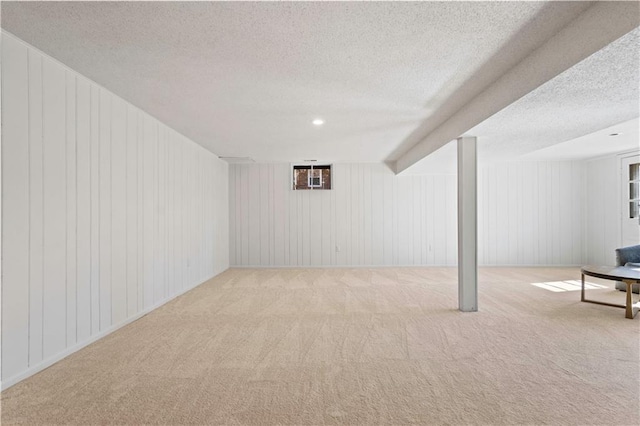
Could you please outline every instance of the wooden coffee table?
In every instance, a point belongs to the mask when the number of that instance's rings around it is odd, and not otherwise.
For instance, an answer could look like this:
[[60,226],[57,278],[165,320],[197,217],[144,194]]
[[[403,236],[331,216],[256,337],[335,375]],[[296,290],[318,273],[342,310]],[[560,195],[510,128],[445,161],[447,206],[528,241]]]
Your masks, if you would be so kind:
[[[639,303],[633,304],[632,284],[640,283],[640,269],[630,268],[621,266],[617,267],[611,266],[595,266],[589,265],[581,268],[582,278],[581,297],[581,301],[586,302],[609,306],[625,308],[625,317],[632,320],[640,309]],[[585,299],[585,275],[603,279],[621,281],[626,284],[626,305],[615,304]]]

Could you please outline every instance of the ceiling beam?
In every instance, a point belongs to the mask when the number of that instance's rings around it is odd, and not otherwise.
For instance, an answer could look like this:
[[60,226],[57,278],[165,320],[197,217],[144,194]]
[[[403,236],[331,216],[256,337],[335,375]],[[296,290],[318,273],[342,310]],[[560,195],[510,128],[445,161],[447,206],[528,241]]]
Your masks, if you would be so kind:
[[470,99],[458,110],[445,118],[442,122],[396,160],[393,168],[397,175],[430,154],[466,132],[543,84],[634,29],[640,25],[640,4],[633,2],[620,2],[597,2],[591,6],[513,67],[487,86],[481,93]]

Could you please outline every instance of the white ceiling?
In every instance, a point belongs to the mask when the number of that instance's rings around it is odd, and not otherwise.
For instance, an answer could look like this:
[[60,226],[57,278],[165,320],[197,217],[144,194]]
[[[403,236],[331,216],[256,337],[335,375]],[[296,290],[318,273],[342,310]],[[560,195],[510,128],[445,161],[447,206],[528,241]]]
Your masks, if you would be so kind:
[[604,156],[627,151],[640,150],[640,119],[636,118],[626,122],[620,123],[574,139],[547,147],[524,155],[518,158],[521,160],[550,160],[573,159],[586,159]]
[[[380,162],[392,157],[411,140],[410,135],[461,87],[471,87],[479,69],[506,70],[589,5],[582,2],[388,2],[384,3],[350,2],[188,2],[3,2],[2,27],[126,99],[220,156],[251,157],[257,161],[295,161],[314,158],[330,161]],[[638,117],[639,31],[634,31],[468,132],[481,137],[481,156],[513,157]],[[310,122],[317,116],[326,119],[324,127],[314,127]]]
[[[640,150],[640,118],[635,118],[570,140],[545,147],[522,155],[500,156],[495,159],[491,158],[488,154],[493,148],[482,143],[482,138],[478,142],[479,165],[484,166],[501,161],[581,160],[605,156],[617,153]],[[419,162],[403,173],[410,175],[435,174],[456,174],[457,166],[457,153],[456,142],[452,141]]]
[[[478,160],[480,165],[510,160],[559,159],[584,159],[634,149],[640,149],[640,139],[638,135],[638,118],[640,114],[640,27],[559,75],[467,132],[478,137]],[[407,170],[407,174],[444,173],[456,173],[456,154],[455,143],[449,143]],[[621,133],[620,137],[614,139],[607,137],[611,133]]]

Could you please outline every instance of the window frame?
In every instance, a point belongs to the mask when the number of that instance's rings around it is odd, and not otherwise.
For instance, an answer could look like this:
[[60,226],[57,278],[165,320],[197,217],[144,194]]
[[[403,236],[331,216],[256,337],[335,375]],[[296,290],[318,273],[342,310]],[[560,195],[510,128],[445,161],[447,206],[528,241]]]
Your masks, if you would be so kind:
[[[333,164],[329,163],[291,163],[291,189],[295,191],[332,190],[334,186],[333,179]],[[307,179],[307,188],[297,188],[296,170],[304,170],[308,170]],[[323,178],[323,174],[322,170],[329,170],[329,188],[325,188],[325,181]],[[312,179],[316,179],[319,177],[320,181],[319,184],[313,184]],[[319,176],[313,176],[315,170],[319,170]]]

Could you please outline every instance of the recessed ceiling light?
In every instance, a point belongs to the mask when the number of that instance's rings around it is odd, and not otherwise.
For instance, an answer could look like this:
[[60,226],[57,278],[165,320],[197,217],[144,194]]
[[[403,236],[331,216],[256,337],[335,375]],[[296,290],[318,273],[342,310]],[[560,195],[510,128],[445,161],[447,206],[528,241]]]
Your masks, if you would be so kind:
[[617,136],[621,134],[619,133],[613,133],[609,134],[609,136]]
[[317,118],[312,121],[312,124],[316,126],[320,126],[324,124],[324,120],[319,118]]

